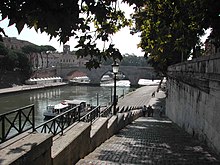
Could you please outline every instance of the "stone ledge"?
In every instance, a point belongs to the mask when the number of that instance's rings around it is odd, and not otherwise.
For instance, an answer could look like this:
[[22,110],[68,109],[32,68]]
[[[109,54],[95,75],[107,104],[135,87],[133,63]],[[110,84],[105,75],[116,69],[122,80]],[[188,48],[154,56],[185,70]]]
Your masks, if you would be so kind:
[[90,151],[92,151],[107,139],[108,135],[107,124],[108,126],[108,118],[104,117],[102,117],[100,118],[94,122],[91,129],[90,138],[91,138]]
[[38,163],[46,160],[47,164],[51,164],[51,157],[50,155],[52,143],[52,136],[47,134],[35,133],[25,133],[25,135],[21,139],[17,140],[10,144],[10,141],[4,144],[5,145],[3,149],[1,149],[0,162],[2,164],[16,164],[20,165],[25,164],[30,164],[35,165],[40,164]]
[[[71,126],[68,130],[63,133],[65,134],[61,136],[59,135],[55,136],[54,139],[52,149],[52,153],[53,165],[62,165],[65,161],[65,164],[73,164],[77,162],[80,158],[82,158],[89,153],[90,139],[89,135],[90,133],[91,127],[90,123],[89,123],[80,122],[75,125]],[[80,146],[83,145],[83,147]]]

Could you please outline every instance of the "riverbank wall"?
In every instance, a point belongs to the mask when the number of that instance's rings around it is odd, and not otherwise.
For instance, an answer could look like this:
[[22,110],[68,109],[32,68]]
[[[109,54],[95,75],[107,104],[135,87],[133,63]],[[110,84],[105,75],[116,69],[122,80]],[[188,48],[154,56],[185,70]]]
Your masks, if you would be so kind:
[[54,83],[41,84],[29,85],[17,85],[12,87],[6,88],[4,88],[0,89],[0,95],[5,95],[13,93],[18,93],[28,91],[35,90],[44,89],[57,87],[62,86],[68,85],[68,83],[64,82],[58,82]]
[[19,71],[0,71],[0,89],[13,87],[14,84],[18,85],[22,85],[24,83],[25,79],[28,79]]
[[216,56],[211,56],[203,57],[175,65],[168,68],[167,94],[166,105],[166,113],[168,117],[191,134],[209,145],[215,152],[220,153],[220,112],[220,55]]
[[[14,139],[12,139],[0,145],[0,149],[1,153],[0,158],[0,164],[16,164],[20,165],[25,164],[31,164],[36,165],[40,164],[51,165],[62,165],[64,164],[69,165],[76,164],[76,162],[84,157],[91,152],[102,143],[123,128],[128,124],[135,120],[142,115],[142,111],[137,109],[130,112],[120,113],[120,118],[116,115],[109,118],[105,117],[99,117],[96,121],[92,123],[80,122],[71,126],[65,130],[63,135],[57,135],[53,137],[49,134],[44,134],[35,132],[33,133],[25,133]],[[126,121],[130,121],[129,123]]]

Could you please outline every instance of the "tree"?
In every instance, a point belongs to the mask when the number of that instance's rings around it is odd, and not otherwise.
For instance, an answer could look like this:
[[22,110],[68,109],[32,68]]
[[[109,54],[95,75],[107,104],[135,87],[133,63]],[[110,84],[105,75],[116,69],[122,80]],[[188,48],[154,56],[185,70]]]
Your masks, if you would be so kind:
[[133,54],[132,55],[128,54],[124,54],[126,55],[123,55],[123,58],[120,64],[120,65],[125,66],[148,66],[148,62],[145,57],[139,57]]
[[0,55],[1,53],[0,64],[1,70],[6,71],[13,71],[18,70],[22,71],[23,74],[28,77],[30,74],[31,70],[30,66],[29,61],[26,55],[20,51],[17,50],[7,49],[1,41],[0,43]]
[[158,70],[162,72],[166,72],[168,66],[179,62],[188,58],[189,52],[195,48],[199,42],[199,36],[204,35],[204,29],[208,27],[205,22],[201,21],[204,17],[205,6],[202,6],[201,1],[197,0],[179,0],[181,1],[167,0],[168,1],[161,0],[153,1],[149,0],[144,3],[144,7],[136,11],[136,13],[132,16],[135,20],[136,24],[134,31],[141,31],[141,41],[139,45],[146,53],[145,56],[150,58],[149,62]]
[[[9,25],[15,24],[20,33],[25,24],[30,28],[34,27],[36,31],[45,32],[51,37],[59,37],[59,40],[64,43],[70,39],[73,35],[79,44],[75,47],[80,49],[75,53],[80,57],[90,56],[89,63],[86,64],[88,68],[94,67],[97,68],[102,61],[110,58],[113,60],[122,59],[122,56],[118,49],[111,43],[111,36],[116,32],[125,26],[131,26],[131,21],[125,17],[119,6],[120,2],[116,0],[63,0],[55,1],[49,0],[45,1],[41,0],[35,1],[26,0],[18,1],[1,0],[0,5],[0,10],[3,19],[7,17],[10,21]],[[136,25],[133,32],[141,32],[141,42],[139,45],[146,53],[153,65],[161,71],[166,71],[167,66],[181,61],[181,59],[186,59],[190,51],[199,45],[199,38],[208,27],[213,28],[213,37],[219,42],[220,35],[219,30],[220,19],[219,15],[220,1],[214,0],[140,0],[122,0],[123,2],[134,6],[135,12],[133,16]],[[96,40],[104,41],[103,49],[98,48]]]
[[18,63],[17,67],[23,74],[24,75],[25,75],[28,79],[31,74],[31,66],[29,60],[26,55],[27,54],[22,53],[24,52],[16,51],[18,58]]
[[48,69],[48,62],[49,64],[48,57],[48,53],[50,53],[56,51],[56,50],[53,46],[47,45],[44,45],[40,46],[41,57],[42,61],[42,65],[43,67],[43,62],[42,53],[45,53],[47,56],[47,62],[46,66]]
[[[27,0],[19,1],[14,1],[2,0],[0,3],[0,9],[3,19],[7,18],[10,20],[9,25],[15,24],[16,28],[17,28],[19,33],[21,32],[25,24],[30,28],[34,27],[36,31],[45,32],[51,36],[49,37],[59,37],[60,42],[66,43],[71,36],[75,36],[79,43],[76,47],[82,49],[76,53],[80,57],[90,56],[90,60],[87,64],[87,67],[91,68],[93,66],[98,67],[103,58],[121,59],[122,57],[120,52],[115,48],[113,44],[108,44],[101,50],[97,48],[96,40],[100,40],[104,42],[110,41],[111,36],[121,28],[127,25],[129,25],[129,21],[125,17],[122,11],[118,7],[118,2],[115,0],[102,0],[98,1],[94,0],[72,0],[46,1],[42,0],[34,1]],[[78,33],[82,34],[79,36],[75,35]],[[91,31],[91,26],[93,28]]]
[[4,46],[3,42],[0,42],[0,55],[4,55],[8,54],[8,49]]
[[[39,55],[41,51],[40,46],[34,45],[27,45],[23,47],[22,48],[22,52],[26,53],[25,54],[29,55],[29,58],[28,58],[32,66],[37,68],[38,70],[39,64],[38,53]],[[34,62],[35,60],[35,64]],[[34,65],[36,66],[33,66]]]

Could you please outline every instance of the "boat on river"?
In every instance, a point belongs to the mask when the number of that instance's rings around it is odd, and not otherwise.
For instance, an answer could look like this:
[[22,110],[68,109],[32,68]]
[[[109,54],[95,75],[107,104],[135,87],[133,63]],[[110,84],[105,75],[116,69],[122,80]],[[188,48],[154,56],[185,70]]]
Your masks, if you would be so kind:
[[78,105],[80,105],[80,111],[82,112],[86,110],[86,101],[82,100],[78,100],[74,99],[76,100],[64,100],[61,102],[57,104],[53,105],[48,105],[45,112],[42,114],[46,117],[44,118],[52,118],[72,108]]
[[83,77],[76,77],[70,80],[69,79],[69,84],[72,85],[88,85],[90,83],[90,79],[86,76],[81,76]]

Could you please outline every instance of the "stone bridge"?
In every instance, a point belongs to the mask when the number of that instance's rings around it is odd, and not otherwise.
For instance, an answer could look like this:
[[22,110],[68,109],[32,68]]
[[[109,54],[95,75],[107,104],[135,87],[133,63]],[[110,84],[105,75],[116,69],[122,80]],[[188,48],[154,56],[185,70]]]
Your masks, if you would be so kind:
[[[98,85],[100,84],[101,79],[108,71],[112,71],[112,66],[104,66],[104,65],[100,67],[102,68],[92,69],[90,70],[84,67],[73,66],[71,67],[61,67],[57,68],[57,75],[61,77],[65,78],[69,75],[70,76],[72,72],[73,73],[77,71],[85,73],[89,78],[91,83],[91,84]],[[153,68],[151,67],[147,67],[129,66],[120,66],[119,68],[119,72],[122,72],[130,82],[130,85],[133,86],[137,86],[138,84],[139,79],[149,79],[156,78],[156,74]]]

